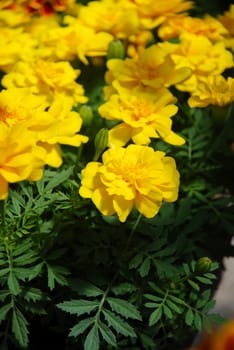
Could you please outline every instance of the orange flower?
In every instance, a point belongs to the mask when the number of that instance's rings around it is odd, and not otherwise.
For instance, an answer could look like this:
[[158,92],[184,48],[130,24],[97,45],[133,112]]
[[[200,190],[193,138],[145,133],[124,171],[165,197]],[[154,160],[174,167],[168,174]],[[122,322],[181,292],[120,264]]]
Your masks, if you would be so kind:
[[215,330],[210,334],[205,334],[199,344],[189,349],[190,350],[233,350],[234,348],[234,320],[230,320],[232,321],[229,321],[220,328]]

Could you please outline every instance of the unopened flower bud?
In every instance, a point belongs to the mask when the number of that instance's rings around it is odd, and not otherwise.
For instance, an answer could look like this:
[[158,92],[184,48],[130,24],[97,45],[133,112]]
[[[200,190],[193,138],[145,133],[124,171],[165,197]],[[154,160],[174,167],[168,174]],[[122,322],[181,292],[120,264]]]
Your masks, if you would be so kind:
[[95,149],[95,153],[93,159],[95,161],[97,161],[101,154],[106,148],[108,144],[108,130],[109,129],[103,128],[99,130],[95,137],[94,141]]
[[108,61],[110,59],[116,58],[120,59],[124,59],[125,55],[125,49],[123,44],[121,40],[114,40],[109,43],[109,44],[107,52],[107,57]]
[[211,267],[212,261],[210,258],[206,257],[203,257],[199,259],[198,260],[195,265],[195,272],[197,273],[201,273],[201,274],[205,273],[209,271]]
[[91,107],[87,105],[84,105],[80,107],[79,112],[81,117],[83,121],[83,126],[86,128],[90,126],[92,122],[93,118],[93,112]]

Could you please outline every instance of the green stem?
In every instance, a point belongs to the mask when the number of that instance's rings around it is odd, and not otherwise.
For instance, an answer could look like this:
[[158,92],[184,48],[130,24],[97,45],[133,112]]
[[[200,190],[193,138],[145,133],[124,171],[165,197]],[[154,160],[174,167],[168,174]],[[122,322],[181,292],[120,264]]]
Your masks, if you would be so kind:
[[4,200],[0,201],[0,234],[4,235],[5,231],[5,220],[6,212],[5,210],[6,202],[5,200],[3,201]]

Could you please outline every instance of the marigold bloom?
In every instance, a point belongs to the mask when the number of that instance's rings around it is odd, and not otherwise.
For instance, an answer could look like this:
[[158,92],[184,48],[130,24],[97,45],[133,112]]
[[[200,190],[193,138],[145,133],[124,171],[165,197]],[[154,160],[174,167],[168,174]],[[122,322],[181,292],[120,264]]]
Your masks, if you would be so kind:
[[214,44],[207,38],[203,36],[185,33],[185,34],[181,35],[181,40],[179,44],[174,44],[167,42],[161,43],[158,45],[171,53],[171,57],[177,68],[183,67],[187,67],[191,69],[192,73],[191,77],[181,83],[177,84],[176,86],[179,90],[191,92],[196,90],[197,83],[200,78],[210,75],[219,75],[227,68],[233,67],[234,63],[232,54],[230,51],[226,50],[223,42],[218,42]]
[[163,40],[168,40],[172,38],[178,38],[182,34],[186,32],[191,33],[197,35],[202,35],[206,37],[212,41],[219,41],[224,39],[224,37],[228,32],[226,28],[215,18],[207,14],[204,18],[193,17],[186,15],[176,15],[178,16],[169,17],[166,21],[162,23],[158,30],[158,36]]
[[231,321],[227,321],[224,325],[219,328],[214,329],[211,334],[205,334],[202,339],[200,343],[195,346],[187,350],[233,350],[234,348],[234,320],[229,320]]
[[10,71],[15,63],[21,60],[26,61],[31,59],[34,55],[34,51],[37,44],[37,40],[35,40],[32,36],[27,33],[23,32],[23,28],[9,28],[5,27],[0,29],[0,40],[1,44],[0,57],[0,70],[6,72]]
[[82,180],[79,192],[82,197],[91,199],[100,212],[104,215],[110,215],[117,214],[121,222],[125,222],[134,205],[137,210],[147,218],[152,218],[158,213],[163,201],[172,202],[176,200],[178,196],[179,176],[174,159],[170,157],[166,157],[164,152],[158,151],[154,151],[151,147],[136,145],[130,145],[124,149],[120,147],[108,149],[102,156],[103,163],[95,162],[90,162],[82,171]]
[[109,131],[109,146],[124,146],[131,138],[135,144],[148,145],[152,138],[161,138],[170,143],[176,145],[180,145],[184,143],[184,139],[176,134],[172,131],[172,122],[171,117],[177,113],[178,107],[175,105],[176,99],[169,91],[165,89],[154,94],[148,92],[144,90],[130,90],[119,88],[117,94],[112,95],[108,101],[99,107],[99,112],[101,116],[109,120],[123,121],[121,123],[114,127]]
[[78,113],[71,111],[72,105],[71,99],[60,95],[58,99],[54,100],[50,107],[48,102],[45,97],[33,95],[29,89],[25,88],[12,88],[10,89],[1,91],[0,96],[0,122],[6,125],[10,128],[17,124],[22,124],[33,134],[38,147],[43,148],[46,152],[46,156],[43,154],[44,163],[56,167],[60,166],[62,162],[61,153],[59,148],[59,144],[64,144],[78,147],[83,142],[88,142],[88,137],[78,134],[82,124],[82,120]]
[[88,99],[84,95],[84,90],[82,86],[76,82],[76,80],[80,74],[80,70],[76,70],[71,66],[69,62],[64,61],[56,62],[46,61],[41,59],[30,62],[20,62],[14,66],[14,68],[2,78],[2,85],[7,88],[16,87],[30,87],[33,93],[39,95],[45,95],[48,99],[48,101],[52,101],[57,94],[68,96],[72,98],[74,104],[81,103],[86,103]]
[[124,0],[103,0],[101,1],[93,1],[88,3],[87,6],[82,6],[79,8],[78,15],[79,20],[86,26],[93,28],[97,32],[107,32],[113,35],[115,38],[122,39],[128,38],[130,35],[136,33],[139,29],[139,20],[136,8],[131,2]]
[[122,86],[131,89],[137,87],[146,88],[150,88],[154,91],[178,83],[182,81],[190,76],[190,69],[182,66],[177,69],[172,59],[167,51],[157,45],[153,45],[148,48],[144,49],[140,52],[138,57],[132,58],[126,58],[125,60],[115,59],[110,59],[107,63],[108,70],[105,77],[108,84],[112,84],[112,87],[105,88],[106,99],[113,91],[113,86],[114,88],[117,81]]
[[196,107],[205,107],[209,105],[213,105],[222,107],[232,103],[234,100],[234,78],[230,77],[226,80],[223,76],[219,75],[217,76],[209,76],[199,81],[198,80],[197,88],[192,94],[190,98],[188,99],[188,103],[191,108]]
[[234,4],[231,4],[229,10],[224,13],[224,15],[218,17],[218,19],[228,31],[228,34],[226,35],[225,42],[226,47],[231,48],[234,52]]
[[1,116],[2,112],[0,108],[0,201],[6,198],[8,194],[8,184],[22,181],[26,179],[33,180],[39,180],[42,176],[42,172],[44,164],[43,157],[45,156],[45,152],[43,149],[36,147],[35,135],[27,130],[24,125],[18,124],[10,128],[1,122]]
[[157,26],[163,22],[167,18],[176,14],[186,11],[191,8],[193,4],[191,1],[177,0],[166,1],[164,0],[129,0],[134,3],[137,7],[138,12],[141,19],[142,26],[145,28],[151,29]]

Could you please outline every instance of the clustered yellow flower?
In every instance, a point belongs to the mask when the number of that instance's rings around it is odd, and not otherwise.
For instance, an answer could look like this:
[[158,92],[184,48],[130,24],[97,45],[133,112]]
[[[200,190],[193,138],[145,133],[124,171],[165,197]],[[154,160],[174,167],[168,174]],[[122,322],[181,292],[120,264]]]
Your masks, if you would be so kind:
[[102,158],[102,163],[96,162],[89,162],[86,167],[82,171],[83,180],[79,192],[82,197],[91,198],[98,209],[105,215],[110,215],[117,214],[121,222],[125,221],[133,207],[135,206],[139,212],[149,219],[155,216],[160,208],[163,200],[169,202],[176,201],[178,194],[179,178],[179,174],[176,168],[174,159],[170,157],[166,157],[164,153],[160,151],[155,151],[150,147],[138,145],[130,145],[125,148],[121,147],[111,148],[104,152]]
[[[134,207],[143,215],[149,218],[157,214],[163,201],[173,202],[178,198],[179,176],[174,159],[155,149],[155,140],[160,139],[177,147],[186,141],[173,130],[172,120],[178,113],[177,99],[171,92],[171,87],[191,93],[188,101],[189,107],[205,107],[210,104],[222,106],[233,102],[233,78],[223,79],[222,74],[225,69],[233,67],[233,59],[230,42],[233,33],[232,20],[234,7],[218,18],[208,16],[199,19],[190,17],[187,12],[193,5],[191,1],[175,0],[168,2],[161,0],[108,0],[92,1],[85,5],[79,4],[74,0],[3,0],[0,5],[0,69],[4,75],[1,81],[3,89],[0,93],[0,200],[8,196],[8,184],[28,179],[35,181],[42,178],[45,165],[59,167],[62,163],[61,145],[79,146],[88,141],[88,137],[79,134],[82,126],[81,115],[73,109],[88,101],[83,86],[78,82],[83,69],[74,68],[73,61],[77,61],[80,66],[94,64],[97,57],[104,64],[110,43],[114,40],[121,40],[127,55],[125,59],[113,58],[106,62],[105,86],[103,90],[104,102],[98,107],[98,113],[109,126],[107,150],[103,153],[102,162],[89,162],[82,171],[82,180],[79,192],[82,197],[90,198],[103,215],[117,214],[121,222],[125,221]],[[163,42],[153,43],[155,30]],[[175,37],[179,42],[166,42]]]

